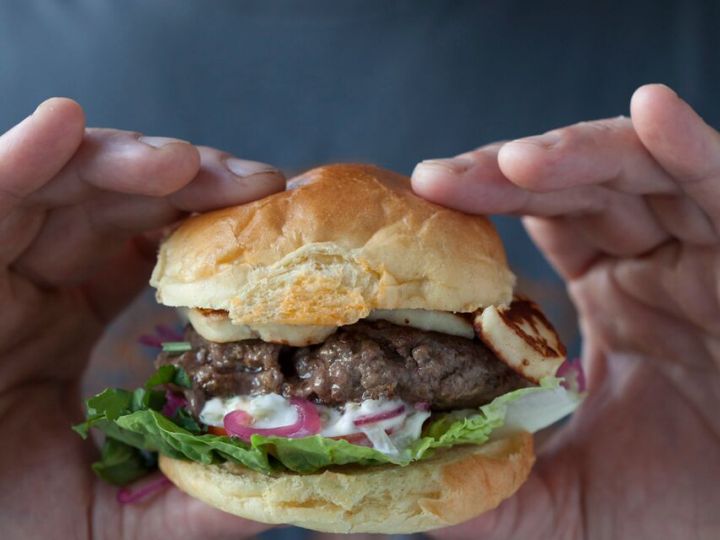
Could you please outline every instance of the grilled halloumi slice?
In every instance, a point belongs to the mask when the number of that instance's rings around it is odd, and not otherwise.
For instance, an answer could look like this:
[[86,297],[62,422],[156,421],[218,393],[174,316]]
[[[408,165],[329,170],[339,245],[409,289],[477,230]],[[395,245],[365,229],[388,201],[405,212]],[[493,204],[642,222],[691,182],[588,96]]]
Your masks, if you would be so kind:
[[565,359],[566,351],[557,333],[535,303],[528,299],[517,297],[508,307],[490,306],[477,313],[474,319],[474,327],[479,338],[495,353],[498,358],[527,379],[537,383],[542,377],[554,374]]

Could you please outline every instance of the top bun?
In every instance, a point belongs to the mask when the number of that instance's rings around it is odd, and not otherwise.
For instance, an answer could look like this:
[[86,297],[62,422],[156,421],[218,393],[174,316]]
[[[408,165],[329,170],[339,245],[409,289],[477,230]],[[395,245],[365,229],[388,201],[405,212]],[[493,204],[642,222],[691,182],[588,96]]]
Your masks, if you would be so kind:
[[511,301],[515,278],[508,268],[502,244],[491,223],[485,217],[470,215],[440,207],[415,196],[406,177],[373,166],[345,164],[316,168],[290,181],[287,190],[247,204],[190,217],[162,244],[150,284],[157,288],[157,300],[166,305],[227,311],[232,322],[239,324],[347,325],[367,316],[372,309],[417,309],[469,312],[491,305],[505,305]]

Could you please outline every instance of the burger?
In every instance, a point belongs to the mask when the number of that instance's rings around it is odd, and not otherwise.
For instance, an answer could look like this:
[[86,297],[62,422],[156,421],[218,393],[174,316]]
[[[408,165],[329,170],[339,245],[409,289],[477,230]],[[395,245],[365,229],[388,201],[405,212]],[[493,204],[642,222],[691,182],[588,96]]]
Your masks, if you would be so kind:
[[162,243],[151,281],[160,303],[177,308],[187,322],[183,336],[165,341],[155,363],[157,370],[143,388],[133,391],[109,389],[87,401],[87,420],[75,429],[85,437],[92,426],[106,433],[102,457],[93,467],[102,477],[119,484],[134,480],[153,466],[158,453],[160,470],[180,489],[222,510],[260,522],[286,523],[327,532],[411,533],[456,524],[497,506],[526,480],[534,460],[532,433],[570,413],[579,404],[579,394],[556,376],[566,353],[554,329],[533,301],[514,295],[515,279],[507,265],[502,243],[488,219],[439,207],[413,194],[408,178],[373,166],[344,164],[317,168],[290,181],[287,190],[254,202],[190,217]]

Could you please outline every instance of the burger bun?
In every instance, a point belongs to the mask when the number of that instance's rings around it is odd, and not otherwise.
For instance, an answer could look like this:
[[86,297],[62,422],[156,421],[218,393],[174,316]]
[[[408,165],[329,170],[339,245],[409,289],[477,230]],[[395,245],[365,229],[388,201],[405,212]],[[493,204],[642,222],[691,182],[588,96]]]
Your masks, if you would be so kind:
[[496,507],[515,492],[526,479],[534,461],[532,435],[520,433],[479,446],[467,445],[439,451],[431,458],[403,467],[390,465],[376,466],[346,466],[311,474],[280,473],[265,475],[231,463],[209,465],[160,456],[160,468],[169,479],[184,492],[226,512],[255,521],[271,524],[290,524],[319,531],[337,533],[374,533],[395,534],[414,533],[458,524]]

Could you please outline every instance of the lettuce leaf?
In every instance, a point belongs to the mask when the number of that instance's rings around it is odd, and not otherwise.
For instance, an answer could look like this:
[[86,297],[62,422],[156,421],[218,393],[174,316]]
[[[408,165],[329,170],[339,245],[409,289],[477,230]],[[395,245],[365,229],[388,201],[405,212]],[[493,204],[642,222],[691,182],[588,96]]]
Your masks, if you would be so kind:
[[143,452],[138,449],[110,437],[107,437],[103,446],[100,460],[92,465],[92,468],[97,475],[108,483],[123,486],[153,471],[157,465],[156,455],[148,452]]
[[86,401],[86,421],[72,428],[85,439],[93,426],[105,433],[106,439],[100,461],[92,466],[102,478],[116,484],[124,484],[137,478],[152,466],[151,453],[158,452],[174,458],[187,459],[207,464],[230,460],[262,473],[285,470],[303,473],[311,473],[332,465],[356,464],[361,465],[388,464],[404,465],[431,456],[434,450],[461,444],[483,444],[493,436],[519,431],[538,431],[574,411],[582,398],[578,393],[564,389],[557,378],[546,378],[537,386],[512,391],[477,409],[458,411],[433,415],[426,425],[420,438],[394,455],[384,454],[372,448],[352,444],[344,440],[314,436],[296,439],[273,436],[254,435],[249,443],[233,438],[206,433],[182,408],[171,419],[161,414],[165,399],[163,393],[152,388],[159,385],[184,383],[188,376],[174,366],[162,366],[143,387],[132,392],[118,389],[108,389]]

